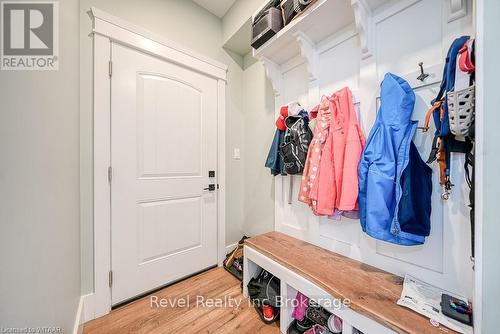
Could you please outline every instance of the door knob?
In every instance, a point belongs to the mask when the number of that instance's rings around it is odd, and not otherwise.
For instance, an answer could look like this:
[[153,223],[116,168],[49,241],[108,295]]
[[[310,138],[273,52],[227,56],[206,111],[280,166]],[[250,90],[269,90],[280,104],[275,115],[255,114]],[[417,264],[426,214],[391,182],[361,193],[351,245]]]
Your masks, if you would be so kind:
[[209,184],[208,187],[203,189],[203,190],[208,191],[210,191],[211,192],[216,190],[216,185],[214,184]]

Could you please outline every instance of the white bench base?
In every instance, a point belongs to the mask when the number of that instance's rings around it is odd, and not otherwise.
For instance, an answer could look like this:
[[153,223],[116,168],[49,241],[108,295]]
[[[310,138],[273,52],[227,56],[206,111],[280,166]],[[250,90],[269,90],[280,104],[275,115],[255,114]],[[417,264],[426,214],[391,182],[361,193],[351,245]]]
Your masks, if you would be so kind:
[[[292,301],[298,291],[318,302],[323,308],[343,319],[343,334],[353,334],[355,328],[366,334],[393,334],[395,332],[379,323],[360,314],[341,304],[341,301],[335,298],[319,287],[298,274],[273,260],[252,248],[245,245],[244,250],[243,279],[243,295],[248,298],[248,292],[247,285],[251,278],[257,276],[262,268],[279,278],[281,282],[281,298]],[[280,329],[281,333],[286,334],[288,327],[293,320],[291,316],[294,307],[289,303],[282,303],[280,314]]]

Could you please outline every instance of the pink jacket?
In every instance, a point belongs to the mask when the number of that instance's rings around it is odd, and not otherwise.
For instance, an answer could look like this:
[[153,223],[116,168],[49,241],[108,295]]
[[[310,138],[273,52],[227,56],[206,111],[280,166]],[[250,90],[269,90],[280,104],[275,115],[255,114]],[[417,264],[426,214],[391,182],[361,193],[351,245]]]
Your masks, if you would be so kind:
[[[299,200],[309,204],[316,215],[333,215],[335,210],[344,211],[358,210],[358,163],[365,144],[365,139],[360,127],[354,108],[351,91],[346,87],[332,94],[328,101],[329,112],[322,111],[323,99],[319,109],[319,113],[313,139],[308,154],[299,196]],[[328,120],[322,115],[329,115]],[[327,120],[330,124],[324,124]]]
[[314,136],[309,147],[306,162],[303,173],[299,194],[299,200],[309,205],[316,215],[317,195],[317,182],[319,179],[319,169],[321,158],[321,153],[324,147],[329,134],[330,123],[331,117],[330,102],[327,97],[323,97],[320,104],[313,109],[310,113],[310,119],[316,118],[316,125],[314,131]]

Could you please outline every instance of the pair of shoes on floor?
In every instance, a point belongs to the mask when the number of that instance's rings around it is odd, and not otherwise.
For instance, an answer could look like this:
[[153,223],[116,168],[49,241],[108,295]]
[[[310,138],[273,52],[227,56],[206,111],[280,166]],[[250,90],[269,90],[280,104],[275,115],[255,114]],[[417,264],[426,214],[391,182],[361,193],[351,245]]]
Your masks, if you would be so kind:
[[324,326],[318,324],[314,324],[310,329],[303,333],[306,334],[331,334],[331,332]]
[[335,334],[342,333],[342,319],[332,314],[318,304],[304,296],[299,292],[297,295],[296,300],[299,302],[293,311],[292,316],[295,320],[290,324],[288,331],[289,334],[315,334],[319,333],[324,334]]
[[287,330],[287,334],[302,334],[312,328],[312,322],[306,318],[305,318],[301,321],[297,320],[293,320],[293,321],[290,325]]
[[313,323],[318,324],[324,327],[328,327],[329,318],[331,317],[331,314],[318,304],[312,301],[310,301],[309,306],[306,311],[306,318],[307,318],[313,322]]
[[294,320],[289,327],[287,331],[287,334],[332,334],[328,329],[327,327],[318,324],[314,324],[308,319],[306,318],[302,321]]
[[279,309],[272,306],[266,305],[259,306],[255,305],[255,308],[260,317],[263,322],[267,324],[271,324],[278,320],[279,316]]

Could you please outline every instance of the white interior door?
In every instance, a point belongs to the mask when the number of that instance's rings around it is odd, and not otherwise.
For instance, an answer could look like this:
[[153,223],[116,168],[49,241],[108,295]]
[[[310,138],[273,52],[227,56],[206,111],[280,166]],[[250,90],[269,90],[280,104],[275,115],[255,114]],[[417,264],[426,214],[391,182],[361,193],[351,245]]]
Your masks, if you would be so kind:
[[112,303],[116,304],[216,264],[217,260],[217,190],[203,190],[210,184],[216,184],[216,178],[209,178],[209,171],[216,171],[217,161],[217,80],[177,65],[114,43],[112,49],[113,73],[111,83],[111,152],[112,172],[111,195],[111,267],[113,272]]

